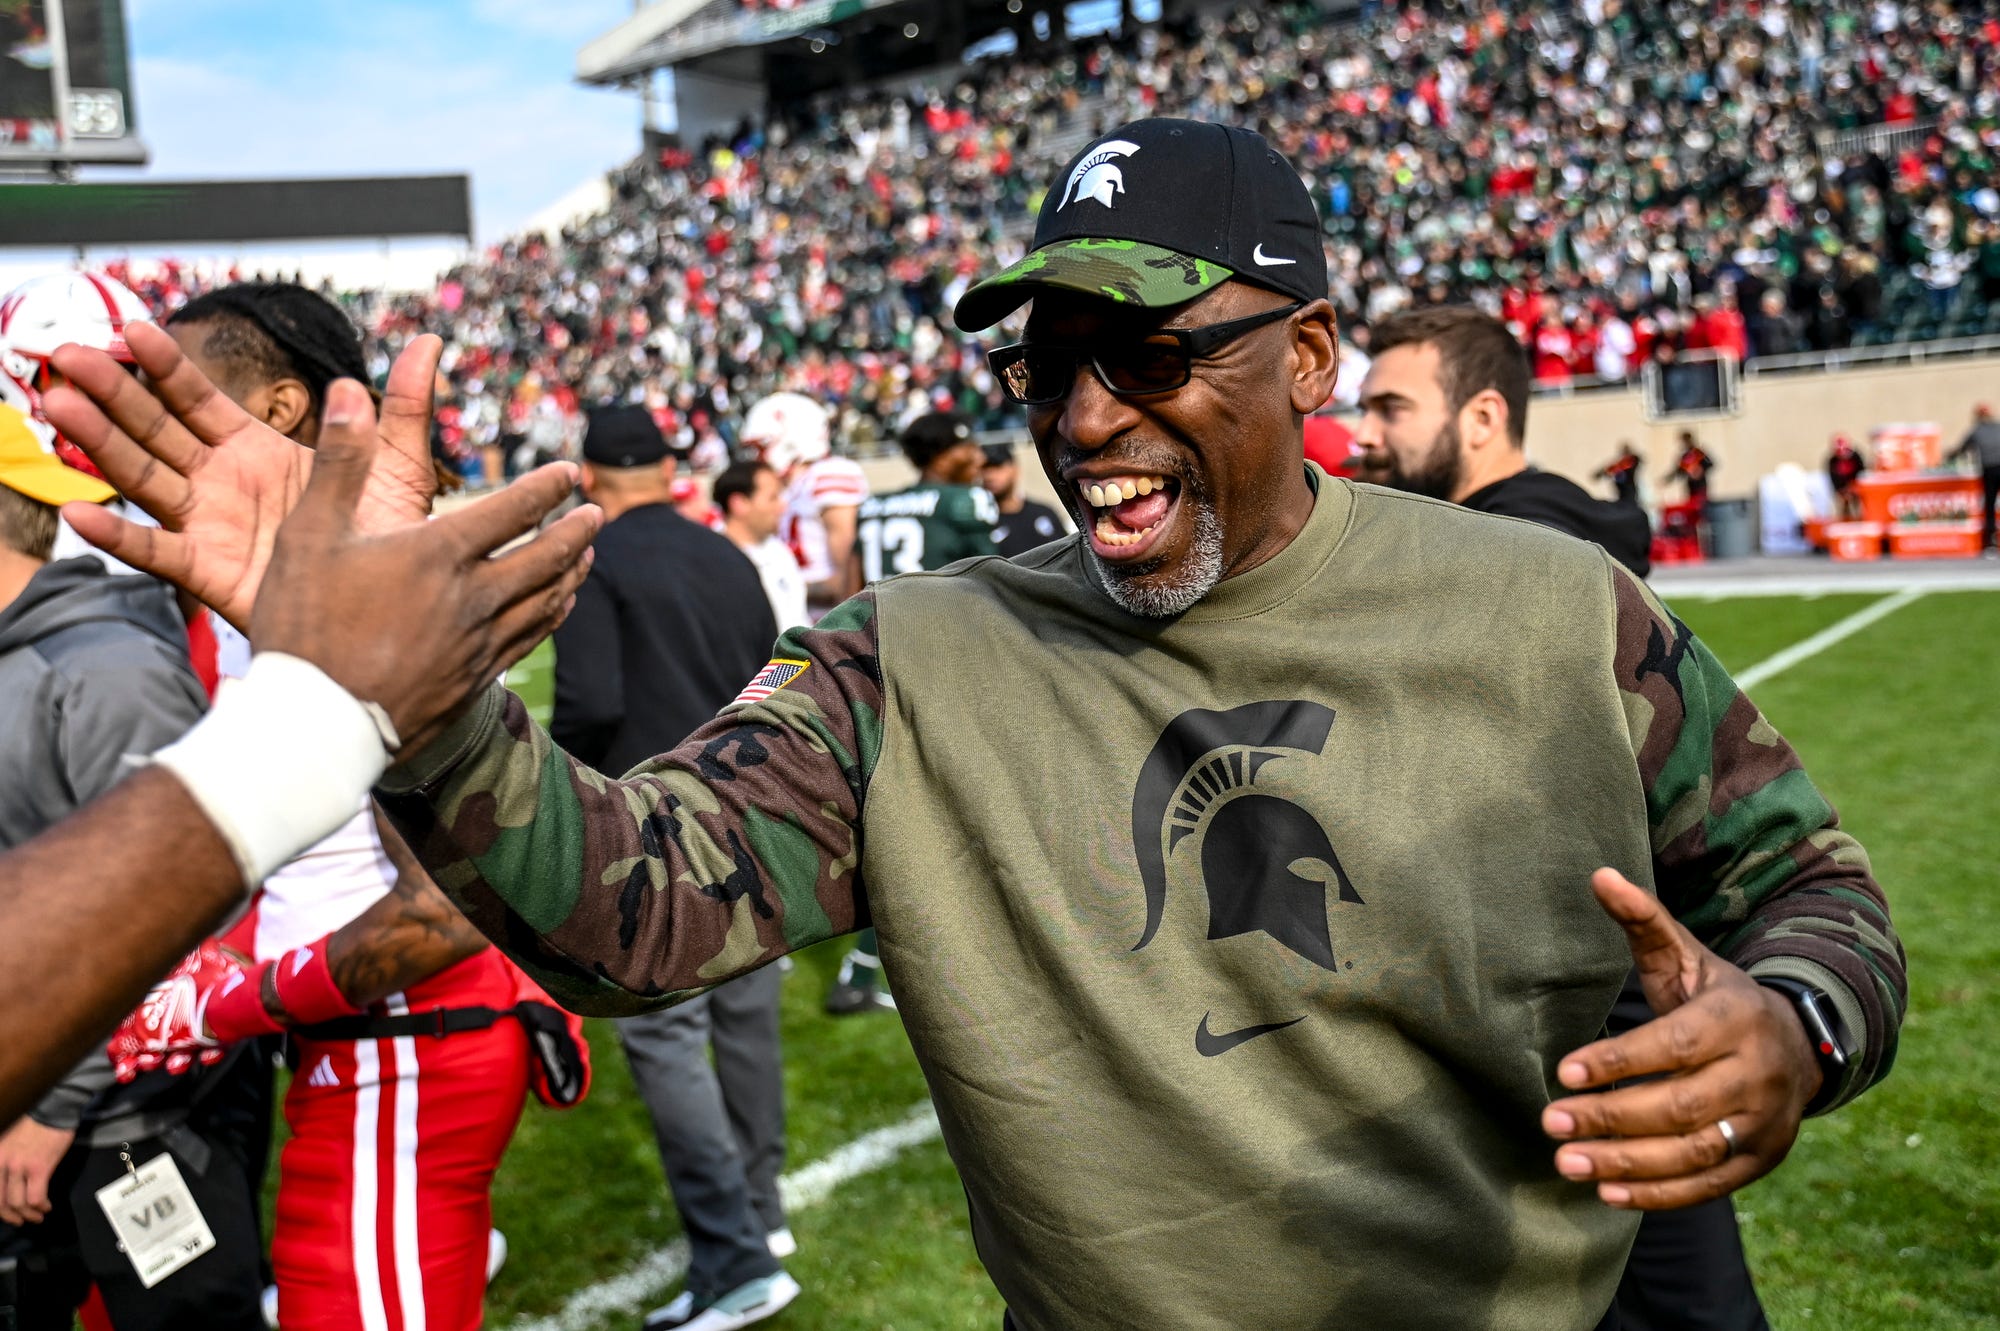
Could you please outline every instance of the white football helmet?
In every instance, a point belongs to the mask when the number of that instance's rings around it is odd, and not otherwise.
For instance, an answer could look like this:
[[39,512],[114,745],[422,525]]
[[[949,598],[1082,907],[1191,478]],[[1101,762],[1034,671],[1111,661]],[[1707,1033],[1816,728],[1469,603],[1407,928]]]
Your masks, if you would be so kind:
[[765,397],[753,405],[745,416],[741,437],[743,445],[757,451],[763,460],[782,476],[798,464],[816,461],[830,454],[829,416],[820,404],[799,393],[782,392]]
[[97,475],[86,457],[50,427],[42,410],[43,396],[51,382],[50,356],[68,342],[104,351],[127,366],[134,363],[124,335],[128,324],[150,321],[151,315],[142,301],[120,281],[94,272],[66,272],[31,278],[0,300],[0,399],[28,416],[67,464]]

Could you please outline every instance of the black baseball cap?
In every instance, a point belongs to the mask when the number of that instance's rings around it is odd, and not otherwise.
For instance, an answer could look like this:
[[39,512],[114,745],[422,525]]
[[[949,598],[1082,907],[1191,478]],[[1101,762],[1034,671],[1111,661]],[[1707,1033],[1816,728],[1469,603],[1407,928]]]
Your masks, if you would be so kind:
[[594,409],[588,413],[582,448],[584,460],[599,466],[618,468],[631,468],[660,462],[670,451],[662,433],[648,410],[638,404]]
[[959,328],[974,333],[995,324],[1049,286],[1151,308],[1183,304],[1233,277],[1308,302],[1329,294],[1319,218],[1307,188],[1290,162],[1254,131],[1183,119],[1156,118],[1132,122],[1095,140],[1070,161],[1052,183],[1041,208],[1031,251],[1023,260],[970,288],[953,311]]

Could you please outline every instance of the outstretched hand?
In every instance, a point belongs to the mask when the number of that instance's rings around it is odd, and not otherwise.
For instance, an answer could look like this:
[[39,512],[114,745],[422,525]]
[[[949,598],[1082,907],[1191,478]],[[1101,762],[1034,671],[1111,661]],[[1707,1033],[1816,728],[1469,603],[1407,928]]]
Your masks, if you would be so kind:
[[1597,1180],[1600,1198],[1612,1206],[1651,1210],[1676,1209],[1726,1195],[1765,1175],[1783,1160],[1796,1138],[1805,1108],[1820,1086],[1821,1073],[1803,1027],[1791,1005],[1701,944],[1653,896],[1607,867],[1593,875],[1592,887],[1602,908],[1622,927],[1656,1020],[1617,1037],[1590,1044],[1564,1057],[1557,1072],[1564,1086],[1580,1091],[1638,1077],[1652,1078],[1639,1084],[1558,1099],[1543,1110],[1543,1128],[1562,1144],[1555,1156],[1558,1170],[1571,1180]]
[[[185,356],[167,333],[147,323],[128,328],[128,345],[147,379],[143,382],[104,353],[72,345],[57,350],[52,363],[71,383],[50,393],[44,406],[51,421],[89,456],[112,485],[161,524],[155,530],[95,506],[73,505],[65,515],[79,534],[117,559],[176,584],[246,632],[278,529],[306,489],[315,453],[254,418],[214,386]],[[429,448],[433,385],[442,343],[424,335],[405,348],[391,370],[381,409],[379,451],[353,510],[356,531],[376,534],[423,522],[436,486]]]
[[294,510],[278,530],[249,628],[257,650],[282,652],[310,661],[357,698],[382,707],[409,754],[423,747],[471,700],[559,624],[590,564],[589,547],[603,519],[595,506],[583,505],[504,553],[568,496],[577,480],[573,463],[550,463],[498,492],[436,520],[371,535],[359,515],[374,490],[378,453],[385,448],[368,395],[355,380],[338,380],[328,390],[315,466]]

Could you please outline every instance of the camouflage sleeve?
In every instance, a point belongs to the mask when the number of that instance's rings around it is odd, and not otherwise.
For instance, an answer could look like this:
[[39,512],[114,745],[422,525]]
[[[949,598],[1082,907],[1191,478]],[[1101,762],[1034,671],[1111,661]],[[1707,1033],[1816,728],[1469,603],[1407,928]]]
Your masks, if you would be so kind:
[[1722,956],[1756,976],[1799,980],[1829,994],[1858,1052],[1825,1107],[1846,1103],[1886,1075],[1893,1061],[1907,996],[1905,957],[1863,847],[1840,828],[1838,816],[1807,775],[1794,751],[1739,689],[1716,657],[1630,573],[1608,560],[1617,602],[1616,674],[1624,699],[1631,742],[1647,794],[1656,882],[1660,898],[1684,925]]
[[779,639],[774,661],[744,693],[764,695],[733,704],[671,752],[647,762],[619,781],[606,778],[559,751],[516,698],[495,686],[447,735],[384,779],[377,796],[419,859],[474,924],[565,1006],[586,1014],[619,1015],[665,1006],[796,950],[870,923],[858,869],[862,801],[880,749],[882,697],[872,594],[865,593],[830,612],[814,629],[794,629]]

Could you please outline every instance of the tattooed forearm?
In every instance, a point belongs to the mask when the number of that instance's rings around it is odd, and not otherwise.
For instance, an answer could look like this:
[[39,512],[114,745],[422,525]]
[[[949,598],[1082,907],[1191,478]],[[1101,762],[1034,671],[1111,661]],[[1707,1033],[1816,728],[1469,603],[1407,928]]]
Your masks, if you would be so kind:
[[384,816],[376,816],[382,844],[398,875],[392,891],[330,937],[326,954],[329,970],[345,998],[362,1007],[405,989],[484,949],[488,944],[429,877]]

